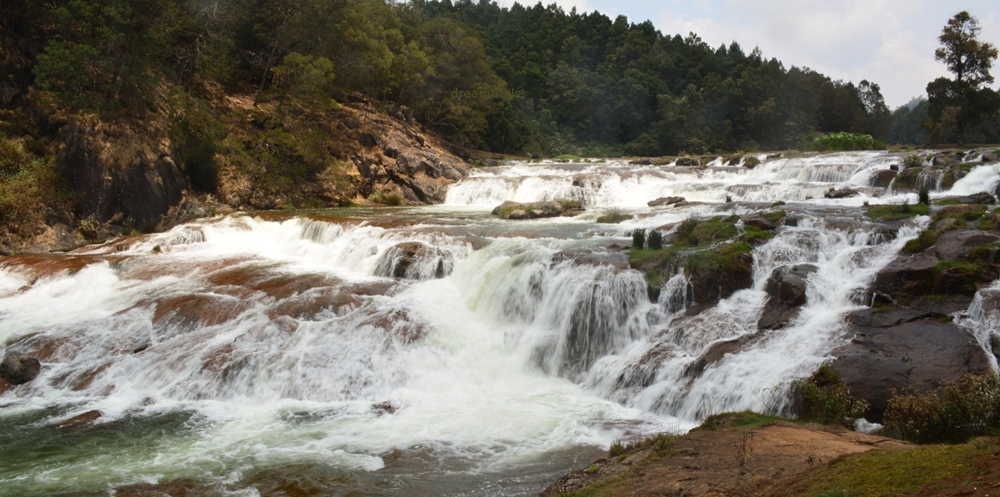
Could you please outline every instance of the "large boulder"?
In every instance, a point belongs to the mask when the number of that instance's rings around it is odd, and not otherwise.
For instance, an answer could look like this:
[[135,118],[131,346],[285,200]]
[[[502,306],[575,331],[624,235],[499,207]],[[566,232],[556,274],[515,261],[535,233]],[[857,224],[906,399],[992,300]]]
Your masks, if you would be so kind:
[[12,385],[19,385],[30,382],[37,377],[40,372],[41,368],[40,362],[36,358],[26,357],[15,354],[8,354],[0,364],[0,379]]
[[522,203],[511,201],[506,201],[500,205],[494,208],[491,214],[502,219],[532,219],[563,216],[569,216],[576,215],[582,212],[579,202],[562,200],[564,201],[547,201],[526,203]]
[[888,188],[897,174],[897,170],[886,169],[882,170],[878,170],[870,179],[870,186],[884,188]]
[[450,273],[452,262],[448,254],[441,250],[419,242],[406,242],[395,245],[387,250],[377,263],[375,273],[378,276],[424,280],[443,277]]
[[839,190],[831,190],[825,193],[825,198],[834,199],[839,199],[852,197],[857,196],[861,193],[854,189],[848,188],[844,188]]
[[853,312],[847,317],[853,336],[851,342],[836,349],[831,353],[835,358],[831,365],[842,377],[855,397],[868,401],[870,406],[865,416],[869,421],[881,422],[889,400],[895,392],[909,391],[927,392],[953,381],[968,373],[982,373],[991,370],[988,356],[972,334],[939,315],[910,308],[895,308],[887,311],[880,309],[865,309]]
[[806,291],[808,277],[819,269],[813,264],[801,264],[794,266],[783,266],[773,270],[766,284],[765,289],[769,296],[758,322],[758,329],[763,330],[778,329],[784,327],[797,316],[800,307],[807,302]]

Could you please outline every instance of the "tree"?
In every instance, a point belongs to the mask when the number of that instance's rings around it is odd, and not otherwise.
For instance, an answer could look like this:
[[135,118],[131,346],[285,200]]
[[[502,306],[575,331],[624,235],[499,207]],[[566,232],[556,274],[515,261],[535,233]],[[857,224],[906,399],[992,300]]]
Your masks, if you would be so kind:
[[941,77],[927,85],[929,100],[932,135],[944,136],[947,129],[952,125],[957,133],[957,143],[963,143],[966,129],[995,112],[1000,104],[994,91],[983,86],[994,83],[994,79],[990,73],[994,60],[998,58],[998,49],[991,44],[980,42],[977,38],[981,29],[976,18],[964,10],[950,19],[939,37],[941,45],[935,52],[935,58],[945,63],[955,77],[951,81]]

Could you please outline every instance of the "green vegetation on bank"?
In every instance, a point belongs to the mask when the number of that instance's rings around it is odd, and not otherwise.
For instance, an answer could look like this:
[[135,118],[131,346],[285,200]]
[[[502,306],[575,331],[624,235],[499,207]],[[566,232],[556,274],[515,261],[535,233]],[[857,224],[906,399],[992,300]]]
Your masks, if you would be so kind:
[[814,140],[810,147],[811,150],[822,151],[843,151],[866,150],[883,150],[887,147],[884,142],[877,140],[870,135],[866,134],[843,132],[837,132],[824,135]]

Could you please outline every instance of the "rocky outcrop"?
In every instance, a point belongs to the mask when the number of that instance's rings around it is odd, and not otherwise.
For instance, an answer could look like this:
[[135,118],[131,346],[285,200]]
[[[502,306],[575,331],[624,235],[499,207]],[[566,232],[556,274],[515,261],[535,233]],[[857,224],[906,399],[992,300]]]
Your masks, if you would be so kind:
[[686,201],[684,197],[676,196],[671,196],[667,197],[661,197],[646,203],[650,207],[654,207],[667,206],[681,203]]
[[768,294],[768,298],[758,322],[758,330],[770,330],[782,328],[797,316],[799,308],[807,302],[806,291],[808,277],[819,269],[813,264],[802,264],[794,266],[783,266],[773,270],[765,286],[765,290]]
[[839,199],[852,197],[857,196],[861,193],[856,190],[849,188],[844,188],[839,190],[831,190],[825,193],[825,198],[832,199]]
[[0,379],[12,385],[19,385],[27,383],[31,381],[37,377],[41,369],[41,365],[38,359],[14,354],[10,354],[5,357],[0,365]]
[[1000,235],[976,230],[953,230],[942,232],[932,246],[917,254],[901,254],[879,272],[869,290],[873,302],[891,303],[906,302],[927,295],[960,295],[970,300],[978,289],[1000,277],[1000,263],[989,249],[976,249],[1000,242]]
[[58,154],[58,160],[71,189],[78,195],[77,214],[80,218],[93,218],[102,223],[110,221],[137,229],[153,230],[171,207],[179,203],[187,186],[186,178],[172,157],[165,129],[152,121],[143,125],[102,122],[91,123],[78,120],[66,124],[60,129],[58,136],[63,145]]
[[879,170],[870,178],[870,187],[888,188],[897,174],[897,170],[887,169]]
[[575,201],[562,200],[560,201],[549,201],[526,203],[522,203],[511,201],[506,201],[500,205],[494,208],[491,214],[502,219],[511,219],[515,220],[532,219],[565,216],[574,216],[583,212],[579,202]]
[[871,405],[865,416],[869,421],[880,422],[890,399],[895,391],[913,390],[919,392],[927,392],[959,378],[966,373],[982,373],[990,370],[990,363],[984,350],[970,333],[951,322],[943,315],[911,308],[892,308],[887,310],[879,309],[865,309],[853,312],[848,318],[852,339],[850,343],[834,350],[832,354],[836,359],[829,365],[842,376],[854,396],[868,401]]
[[[398,111],[395,119],[377,112],[366,101],[355,104],[343,106],[336,117],[343,123],[339,133],[355,139],[341,147],[341,154],[346,156],[356,169],[353,181],[359,197],[367,197],[374,192],[389,194],[395,193],[410,203],[436,203],[444,200],[448,185],[466,177],[469,167],[466,162],[451,152],[435,137],[424,132],[409,119],[397,119],[403,111]],[[347,126],[347,122],[354,123],[355,127]]]

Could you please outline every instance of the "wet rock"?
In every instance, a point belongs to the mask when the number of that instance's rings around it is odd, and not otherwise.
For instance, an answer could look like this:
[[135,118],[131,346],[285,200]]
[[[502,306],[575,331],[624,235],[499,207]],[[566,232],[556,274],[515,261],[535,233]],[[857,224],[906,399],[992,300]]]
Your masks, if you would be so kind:
[[975,230],[951,230],[940,234],[935,245],[930,249],[940,260],[954,260],[966,258],[974,248],[984,245],[1000,242],[1000,236],[992,233]]
[[630,161],[629,164],[632,165],[642,165],[647,166],[652,164],[652,160],[648,158],[645,158],[641,159],[635,159]]
[[768,231],[772,231],[777,229],[778,225],[770,220],[764,217],[760,216],[751,216],[743,219],[743,223],[746,225],[755,227],[762,230]]
[[758,330],[769,330],[782,328],[797,316],[800,307],[805,304],[807,300],[806,293],[808,277],[819,269],[813,264],[802,264],[794,266],[782,266],[773,270],[766,284],[765,289],[769,296],[758,322]]
[[888,188],[892,181],[897,176],[897,171],[894,169],[887,169],[885,170],[880,170],[875,173],[870,180],[870,186],[884,188]]
[[655,207],[666,206],[680,203],[686,200],[684,197],[676,196],[672,196],[668,197],[661,197],[646,203],[650,207]]
[[[990,205],[995,204],[996,200],[993,194],[986,192],[980,192],[971,195],[952,197],[944,197],[936,199],[934,203],[938,204],[945,201],[961,203],[962,204],[988,204]],[[998,185],[998,190],[1000,190],[1000,185]]]
[[528,203],[520,203],[512,201],[505,201],[504,203],[494,208],[491,214],[499,217],[502,219],[532,219],[554,217],[568,215],[574,215],[581,212],[579,202],[569,201],[548,201]]
[[991,152],[988,152],[982,155],[982,162],[996,162],[1000,161],[1000,156],[995,153]]
[[675,160],[674,166],[693,167],[697,167],[701,166],[701,162],[698,159],[689,157],[681,157]]
[[954,164],[961,162],[962,156],[957,152],[943,152],[934,156],[931,161],[932,165],[937,166],[946,166]]
[[[893,302],[903,297],[923,296],[930,293],[934,281],[935,267],[940,261],[936,256],[925,252],[908,256],[902,256],[898,257],[883,268],[876,276],[869,290],[869,296],[878,299],[887,299],[888,302]],[[886,300],[878,300],[885,303]]]
[[686,377],[699,376],[705,369],[724,358],[725,355],[739,352],[745,349],[749,345],[754,343],[764,335],[760,333],[754,333],[731,339],[718,341],[709,346],[705,352],[695,361],[688,366],[684,373]]
[[91,410],[61,422],[56,425],[59,428],[78,428],[92,423],[104,415],[100,410]]
[[0,377],[6,382],[13,385],[19,385],[27,383],[31,381],[37,377],[41,369],[41,365],[38,359],[14,354],[8,354],[0,364]]
[[724,267],[714,266],[702,267],[693,269],[688,279],[690,283],[688,299],[689,302],[703,304],[727,298],[737,291],[751,287],[753,282],[752,273],[753,260],[751,254],[736,254],[729,256],[732,260],[728,261]]
[[950,322],[945,322],[938,316],[912,309],[898,308],[889,310],[867,309],[853,312],[848,319],[854,337],[850,343],[834,350],[832,354],[835,358],[831,365],[843,378],[854,396],[869,401],[870,407],[865,416],[870,421],[881,422],[886,406],[894,391],[913,390],[919,392],[927,392],[959,378],[966,373],[982,373],[990,370],[990,364],[985,352],[969,332]]
[[446,253],[434,247],[418,242],[405,242],[396,245],[387,250],[377,263],[375,272],[378,276],[424,280],[434,278],[442,278],[450,273],[451,265],[450,261],[446,261]]
[[848,188],[844,188],[844,189],[828,191],[824,196],[830,199],[839,199],[852,197],[857,196],[861,193],[856,190]]

